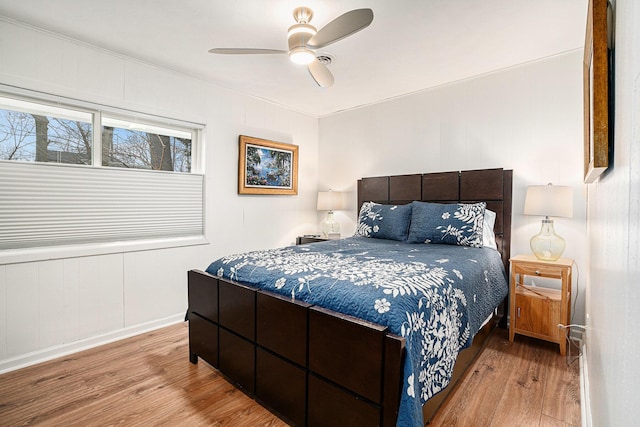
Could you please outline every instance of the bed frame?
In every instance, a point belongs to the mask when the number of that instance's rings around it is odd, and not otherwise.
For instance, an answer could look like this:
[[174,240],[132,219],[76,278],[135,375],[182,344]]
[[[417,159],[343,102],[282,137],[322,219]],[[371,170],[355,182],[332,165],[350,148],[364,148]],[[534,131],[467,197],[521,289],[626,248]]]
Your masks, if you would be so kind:
[[[405,351],[403,338],[389,333],[386,327],[378,325],[238,283],[218,278],[198,270],[188,271],[189,326],[189,357],[192,364],[200,357],[216,368],[238,387],[295,426],[329,426],[346,425],[369,426],[395,426],[402,388],[402,364]],[[417,200],[439,202],[469,202],[484,201],[497,215],[494,229],[499,250],[507,269],[510,254],[512,171],[500,169],[480,170],[364,178],[358,181],[358,204],[368,201],[389,204],[402,204]],[[423,406],[423,415],[427,423],[458,380],[483,347],[484,340],[496,323],[492,320],[476,337],[472,346],[459,354],[451,384]]]

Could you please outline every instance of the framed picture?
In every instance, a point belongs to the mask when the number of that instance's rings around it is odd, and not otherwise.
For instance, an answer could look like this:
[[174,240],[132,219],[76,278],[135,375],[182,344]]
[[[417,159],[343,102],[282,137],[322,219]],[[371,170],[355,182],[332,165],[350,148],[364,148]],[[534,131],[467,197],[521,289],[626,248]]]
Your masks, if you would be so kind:
[[241,135],[239,139],[239,173],[238,194],[264,194],[297,195],[298,153],[298,146]]
[[585,40],[583,68],[584,94],[584,183],[594,182],[609,166],[610,128],[609,114],[610,102],[610,78],[609,47],[608,0],[589,0],[587,25]]

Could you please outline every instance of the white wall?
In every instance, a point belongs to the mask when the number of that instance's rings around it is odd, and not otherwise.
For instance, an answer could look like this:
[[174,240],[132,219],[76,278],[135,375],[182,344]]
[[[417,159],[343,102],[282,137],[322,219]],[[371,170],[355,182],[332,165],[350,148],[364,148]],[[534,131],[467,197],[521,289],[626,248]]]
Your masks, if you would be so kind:
[[[529,238],[539,231],[541,218],[521,215],[527,185],[552,183],[572,186],[574,190],[574,217],[555,219],[556,232],[568,240],[564,256],[575,259],[582,273],[587,271],[586,208],[585,191],[582,181],[582,50],[544,60],[425,91],[379,104],[337,114],[320,120],[320,154],[319,189],[351,191],[351,210],[336,213],[344,234],[354,233],[356,217],[356,182],[360,177],[500,167],[514,170],[513,197],[512,254],[530,253]],[[574,295],[578,294],[574,322],[584,323],[584,273],[574,280]]]
[[[0,83],[205,124],[206,222],[208,246],[165,248],[137,251],[113,250],[100,256],[77,248],[75,256],[51,258],[45,251],[41,261],[0,264],[0,371],[180,319],[186,308],[186,270],[205,267],[210,260],[225,253],[290,244],[298,234],[316,231],[320,217],[315,212],[316,189],[351,190],[351,210],[336,213],[346,235],[355,230],[355,182],[365,176],[495,167],[514,169],[514,212],[512,253],[528,253],[528,239],[539,230],[539,220],[521,215],[526,185],[550,182],[574,186],[574,219],[556,219],[556,230],[568,240],[565,255],[576,259],[580,269],[575,321],[583,324],[586,283],[587,358],[593,425],[627,425],[640,416],[636,388],[640,380],[637,358],[640,285],[640,7],[631,0],[617,0],[616,111],[614,167],[594,185],[582,186],[582,124],[581,51],[494,73],[318,120],[113,53],[35,29],[0,20]],[[299,196],[239,197],[236,192],[238,134],[246,134],[300,145]]]
[[[79,255],[35,262],[0,264],[0,371],[19,365],[181,318],[186,308],[186,270],[205,267],[208,261],[225,253],[291,243],[297,234],[316,231],[320,217],[315,212],[315,191],[329,189],[352,191],[352,210],[336,213],[346,235],[355,227],[355,181],[364,176],[495,167],[514,169],[514,213],[512,253],[528,253],[528,239],[539,230],[539,219],[521,216],[526,185],[550,182],[574,186],[574,219],[556,219],[556,230],[568,240],[566,256],[575,258],[580,268],[576,323],[584,323],[583,301],[586,282],[587,346],[593,425],[629,425],[640,417],[636,386],[640,381],[640,370],[637,363],[640,280],[640,5],[633,0],[616,0],[617,24],[615,153],[611,170],[595,184],[582,186],[582,124],[581,51],[475,78],[364,108],[317,120],[174,73],[52,34],[0,20],[0,83],[205,124],[207,239],[212,245],[127,252],[123,250],[101,255]],[[236,194],[237,135],[246,134],[300,145],[299,197],[241,197]]]
[[616,0],[615,71],[615,135],[612,167],[596,183],[588,185],[588,229],[590,260],[588,272],[589,278],[586,307],[588,331],[586,335],[587,365],[593,426],[636,426],[640,415],[640,400],[638,390],[640,382],[640,367],[637,360],[640,349],[640,335],[638,331],[640,299],[640,4],[635,0]]
[[[203,269],[216,257],[233,252],[266,247],[275,247],[293,243],[296,235],[317,230],[315,202],[317,187],[318,127],[317,119],[213,86],[169,70],[159,68],[79,42],[0,19],[0,83],[135,111],[205,124],[204,136],[206,205],[206,238],[211,245],[164,248],[160,245],[134,252],[119,248],[106,250],[76,248],[67,256],[44,251],[38,261],[0,264],[0,371],[90,345],[180,320],[187,309],[186,271],[192,268]],[[299,196],[238,196],[237,189],[238,137],[240,133],[299,145]]]

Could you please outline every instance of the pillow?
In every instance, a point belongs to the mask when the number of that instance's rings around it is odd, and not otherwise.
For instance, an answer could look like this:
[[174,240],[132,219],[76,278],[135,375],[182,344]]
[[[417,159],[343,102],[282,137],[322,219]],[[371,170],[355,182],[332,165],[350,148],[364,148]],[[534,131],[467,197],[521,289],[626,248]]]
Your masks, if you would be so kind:
[[486,203],[482,202],[471,204],[444,204],[420,202],[413,201],[411,223],[409,232],[408,241],[412,243],[424,243],[445,244],[476,247],[482,247],[483,241],[483,226]]
[[367,237],[402,241],[406,240],[411,218],[412,205],[384,205],[371,202],[364,202],[360,212],[356,231],[356,235]]
[[495,235],[493,230],[495,225],[496,213],[488,209],[485,209],[485,214],[483,224],[483,246],[491,248],[497,251],[497,244],[495,239]]

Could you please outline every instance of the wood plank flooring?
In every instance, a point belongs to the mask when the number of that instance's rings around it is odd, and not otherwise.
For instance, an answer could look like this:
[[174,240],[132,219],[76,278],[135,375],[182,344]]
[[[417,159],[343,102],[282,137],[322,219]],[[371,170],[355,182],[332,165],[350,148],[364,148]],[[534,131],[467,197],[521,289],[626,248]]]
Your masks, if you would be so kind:
[[[581,426],[580,411],[579,363],[575,358],[560,357],[558,345],[517,335],[513,344],[508,341],[508,331],[504,329],[497,329],[488,341],[487,345],[468,372],[462,382],[442,406],[432,421],[431,426],[469,426],[478,427],[531,426],[549,427],[554,426]],[[571,345],[571,354],[577,356],[577,348]],[[568,365],[567,360],[574,361]]]
[[[186,322],[9,373],[0,376],[0,426],[104,426],[108,425],[143,426],[287,426],[284,422],[224,380],[216,370],[201,360],[196,366],[188,362],[188,328]],[[431,426],[580,426],[578,361],[567,367],[566,358],[560,356],[556,345],[518,336],[515,343],[509,343],[505,330],[497,330],[460,385],[432,420]]]

